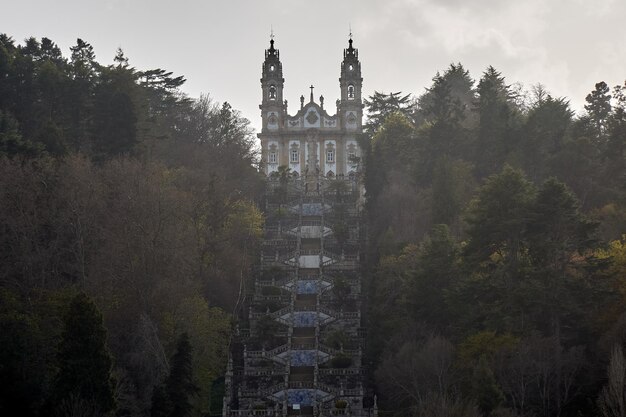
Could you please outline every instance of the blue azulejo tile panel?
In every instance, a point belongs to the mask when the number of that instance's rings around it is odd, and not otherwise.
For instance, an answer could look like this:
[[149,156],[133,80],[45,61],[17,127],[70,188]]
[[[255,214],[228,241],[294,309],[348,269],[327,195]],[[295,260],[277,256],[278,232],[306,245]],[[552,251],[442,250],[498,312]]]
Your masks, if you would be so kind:
[[314,366],[315,364],[316,350],[292,350],[291,353],[291,359],[290,366]]
[[315,327],[316,312],[293,312],[293,327]]
[[302,406],[312,406],[315,398],[316,390],[308,389],[289,389],[287,392],[288,403],[290,406],[294,404],[299,404]]
[[301,280],[297,281],[297,294],[316,294],[317,292],[317,283],[316,281],[308,280]]
[[318,216],[322,215],[323,207],[321,203],[306,203],[302,204],[302,215],[307,216]]

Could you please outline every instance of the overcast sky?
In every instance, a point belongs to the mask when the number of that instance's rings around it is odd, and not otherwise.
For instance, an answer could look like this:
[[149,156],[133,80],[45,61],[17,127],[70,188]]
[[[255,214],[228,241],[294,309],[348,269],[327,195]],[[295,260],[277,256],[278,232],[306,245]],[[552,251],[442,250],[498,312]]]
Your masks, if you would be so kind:
[[343,48],[347,47],[349,24],[361,58],[365,95],[377,91],[421,94],[437,71],[443,71],[452,62],[461,62],[476,80],[489,64],[501,71],[509,83],[544,84],[553,96],[568,96],[575,110],[582,109],[584,98],[597,81],[605,80],[610,86],[624,83],[626,76],[626,0],[317,0],[180,0],[176,1],[148,0],[3,0],[0,29],[21,43],[28,36],[52,38],[69,57],[69,49],[79,37],[93,45],[99,62],[111,64],[116,48],[121,47],[137,69],[163,68],[188,78],[183,90],[195,98],[205,92],[218,101],[228,101],[259,128],[260,70],[272,25],[284,68],[285,92],[292,114],[297,112],[300,94],[307,96],[309,84],[315,85],[315,99],[322,93],[328,103],[334,103],[339,94],[338,80]]

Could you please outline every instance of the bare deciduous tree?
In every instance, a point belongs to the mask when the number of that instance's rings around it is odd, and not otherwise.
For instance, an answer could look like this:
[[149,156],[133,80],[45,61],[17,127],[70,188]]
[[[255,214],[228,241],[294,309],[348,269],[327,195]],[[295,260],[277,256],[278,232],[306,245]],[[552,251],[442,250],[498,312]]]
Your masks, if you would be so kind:
[[608,380],[607,384],[601,391],[598,401],[598,407],[603,417],[622,417],[626,416],[626,363],[621,346],[615,345],[612,351],[610,361],[607,372],[608,376]]

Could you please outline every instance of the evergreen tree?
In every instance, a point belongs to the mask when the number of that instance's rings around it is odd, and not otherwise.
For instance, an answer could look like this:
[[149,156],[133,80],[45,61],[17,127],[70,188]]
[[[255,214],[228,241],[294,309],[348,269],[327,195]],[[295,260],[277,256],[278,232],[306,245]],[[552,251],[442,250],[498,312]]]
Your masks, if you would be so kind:
[[469,163],[462,160],[452,160],[446,157],[443,157],[435,162],[432,178],[432,215],[434,224],[446,224],[450,226],[456,234],[461,232],[461,221],[460,217],[461,213],[471,198],[476,187],[473,175],[473,166]]
[[13,95],[14,97],[15,86],[13,78],[15,76],[14,69],[14,57],[16,49],[13,39],[5,34],[0,34],[0,110],[7,110],[12,103]]
[[447,79],[439,75],[434,78],[433,86],[428,90],[429,100],[424,110],[428,116],[427,133],[427,149],[422,158],[421,164],[430,166],[426,170],[425,179],[430,179],[433,167],[433,162],[446,158],[461,156],[467,148],[466,137],[462,124],[465,117],[464,109],[460,99],[452,95],[451,86]]
[[43,146],[38,143],[33,143],[30,141],[23,139],[18,129],[16,120],[8,114],[6,114],[0,111],[0,155],[5,155],[11,157],[16,155],[37,156],[43,151]]
[[588,252],[596,245],[593,236],[597,224],[588,220],[581,214],[575,195],[561,182],[553,178],[544,182],[531,206],[527,230],[527,240],[533,271],[528,301],[536,307],[537,321],[550,336],[554,336],[561,342],[563,321],[567,320],[567,328],[574,324],[582,312],[581,307],[592,301],[602,288],[601,283],[596,281],[592,286],[592,282],[580,276],[580,270],[592,271],[591,267],[593,263]]
[[368,116],[365,126],[365,131],[369,137],[372,137],[380,128],[388,117],[392,114],[397,112],[402,114],[411,119],[413,111],[410,101],[410,94],[404,95],[400,92],[391,93],[387,94],[375,91],[374,94],[364,101]]
[[434,227],[420,247],[415,270],[409,271],[411,276],[408,282],[408,295],[409,311],[414,321],[428,323],[436,333],[443,333],[448,331],[453,320],[446,298],[446,294],[456,282],[460,275],[460,251],[458,245],[450,235],[448,227],[440,224]]
[[172,404],[168,397],[165,387],[163,385],[159,385],[154,388],[152,395],[150,417],[169,417],[172,413]]
[[47,393],[50,371],[46,360],[45,349],[46,340],[38,317],[26,311],[27,302],[5,289],[0,289],[0,415],[11,416],[36,417]]
[[[474,86],[474,81],[470,76],[469,71],[464,68],[462,64],[456,64],[452,63],[441,76],[438,72],[433,79],[433,84],[424,94],[420,96],[417,102],[418,107],[416,124],[420,124],[424,121],[429,121],[441,114],[441,106],[436,103],[442,100],[436,96],[443,97],[449,96],[448,101],[456,106],[455,112],[461,112],[463,117],[455,116],[460,119],[468,119],[471,115],[471,110],[476,100]],[[440,94],[443,86],[445,89],[445,94]]]
[[613,96],[615,103],[608,121],[606,157],[607,165],[606,163],[605,178],[607,183],[613,185],[613,189],[619,189],[621,184],[626,183],[626,82],[623,86],[615,86]]
[[113,410],[115,406],[113,391],[114,383],[111,376],[111,357],[106,346],[106,331],[103,325],[102,316],[94,304],[83,292],[74,297],[65,316],[64,323],[64,329],[58,351],[59,372],[55,385],[54,401],[53,405],[57,407],[66,401],[78,398],[87,403],[96,410],[105,414]]
[[[467,266],[472,273],[460,285],[456,292],[455,304],[470,314],[459,314],[468,328],[486,326],[494,330],[511,332],[515,330],[521,330],[525,322],[522,312],[524,307],[523,302],[520,298],[519,288],[528,268],[526,233],[530,208],[533,201],[535,190],[531,183],[526,179],[521,171],[506,166],[501,173],[488,178],[484,186],[480,188],[477,198],[471,202],[466,219],[469,225],[467,232],[469,239],[464,249],[464,256]],[[466,303],[470,308],[464,307]]]
[[499,387],[495,378],[493,372],[490,368],[485,356],[481,355],[480,359],[474,369],[472,377],[471,389],[472,397],[476,399],[479,407],[485,416],[489,416],[491,412],[503,403],[505,399],[504,395]]
[[96,79],[99,76],[100,66],[96,61],[95,53],[92,45],[78,38],[75,46],[70,47],[71,55],[68,72],[69,76],[72,81],[69,85],[66,95],[66,99],[67,117],[69,125],[68,130],[68,141],[75,150],[84,150],[88,145],[91,138],[90,133],[93,121],[94,92]]
[[466,219],[469,224],[468,233],[469,241],[465,249],[466,255],[478,262],[489,261],[495,255],[507,265],[507,270],[512,274],[520,258],[525,252],[523,239],[534,194],[534,187],[525,177],[522,171],[516,170],[507,165],[500,174],[491,176],[479,190],[477,198],[472,202]]
[[94,119],[92,135],[94,142],[94,152],[99,159],[104,159],[108,157],[123,154],[128,154],[134,151],[138,139],[137,135],[138,113],[136,102],[138,98],[138,87],[136,83],[137,74],[134,68],[129,67],[127,59],[119,49],[115,58],[116,64],[103,69],[100,81],[95,90]]
[[476,134],[475,160],[476,168],[480,176],[484,176],[500,171],[508,152],[512,149],[515,117],[516,110],[512,101],[513,95],[503,76],[491,66],[489,66],[478,83],[477,89],[478,97],[474,110],[478,116],[478,128]]
[[599,142],[603,142],[603,137],[606,131],[606,125],[608,117],[611,112],[611,96],[609,93],[609,86],[603,81],[595,84],[595,89],[585,97],[587,104],[584,106],[588,113],[589,120],[594,129],[595,139]]
[[187,333],[182,333],[178,340],[177,348],[175,353],[171,360],[170,369],[170,373],[166,383],[166,387],[167,399],[171,405],[171,412],[168,417],[185,417],[190,415],[192,410],[191,397],[197,393],[198,389],[195,384],[193,376],[192,357],[192,348]]
[[572,123],[573,113],[567,100],[560,98],[556,99],[549,95],[539,98],[529,110],[526,122],[522,130],[523,134],[519,143],[522,163],[526,173],[531,179],[536,181],[544,178],[551,167],[554,158],[563,148],[568,138],[568,132]]

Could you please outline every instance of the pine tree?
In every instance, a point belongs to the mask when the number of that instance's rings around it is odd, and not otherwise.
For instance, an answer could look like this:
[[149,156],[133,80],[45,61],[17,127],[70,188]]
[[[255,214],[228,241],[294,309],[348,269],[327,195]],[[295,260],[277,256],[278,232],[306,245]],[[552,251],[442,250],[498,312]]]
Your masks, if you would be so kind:
[[97,309],[95,305],[84,293],[79,293],[71,302],[64,320],[65,326],[58,351],[59,371],[55,386],[54,406],[58,406],[66,401],[78,399],[87,403],[96,410],[102,413],[107,413],[115,408],[114,394],[114,382],[111,376],[111,357],[106,346],[106,331],[103,325],[102,315]]
[[536,181],[545,178],[549,165],[557,154],[562,151],[568,137],[568,132],[572,123],[573,113],[569,106],[569,102],[563,98],[556,99],[549,95],[539,97],[529,111],[528,115],[519,144],[520,158],[526,173],[531,179]]
[[480,409],[486,417],[505,400],[504,394],[498,385],[493,373],[489,365],[485,356],[482,354],[479,360],[473,371],[471,389],[473,397],[477,400]]
[[413,109],[410,102],[410,94],[404,95],[400,92],[391,93],[387,94],[375,91],[374,94],[364,101],[368,115],[368,120],[365,126],[365,130],[371,138],[382,126],[386,119],[393,113],[401,113],[409,119],[412,119]]
[[626,82],[624,86],[619,85],[615,87],[613,96],[615,103],[608,121],[606,156],[607,163],[605,168],[606,172],[605,177],[607,183],[614,184],[617,188],[626,181]]
[[507,154],[512,146],[515,109],[512,99],[513,95],[500,72],[490,66],[484,73],[477,87],[478,98],[474,109],[478,116],[478,124],[475,153],[475,160],[478,173],[482,176],[494,173],[500,170]]
[[550,178],[542,185],[531,207],[527,231],[528,251],[532,263],[534,283],[529,287],[538,292],[528,299],[538,308],[539,314],[538,321],[544,320],[544,324],[552,326],[546,331],[560,340],[563,322],[567,320],[571,323],[576,323],[581,314],[580,308],[591,301],[593,297],[601,288],[600,282],[592,283],[577,271],[584,269],[591,273],[592,259],[588,253],[595,246],[594,234],[597,224],[589,220],[580,212],[577,199],[567,186],[554,178]]
[[609,86],[603,81],[595,84],[595,89],[587,95],[585,100],[588,104],[584,106],[588,113],[588,116],[593,126],[597,141],[603,141],[603,136],[606,131],[606,126],[608,117],[611,112],[611,95],[609,94]]
[[192,410],[192,406],[190,402],[191,397],[199,391],[194,382],[193,376],[192,357],[192,347],[187,333],[183,333],[179,338],[176,352],[171,360],[170,373],[166,383],[166,391],[168,399],[171,405],[171,410],[170,417],[185,417],[190,415]]
[[172,412],[172,405],[168,397],[165,387],[163,385],[159,385],[154,388],[152,396],[151,405],[151,410],[150,417],[169,417]]
[[98,158],[103,159],[112,156],[132,153],[138,141],[137,129],[138,125],[138,109],[137,102],[139,98],[139,88],[136,83],[138,75],[135,69],[128,66],[128,59],[124,56],[122,51],[118,50],[115,60],[116,64],[102,69],[99,83],[95,89],[94,110],[94,122],[92,128],[94,150]]

